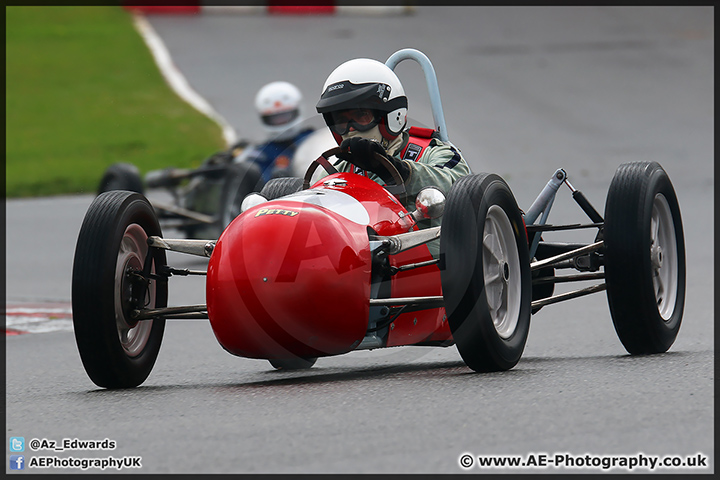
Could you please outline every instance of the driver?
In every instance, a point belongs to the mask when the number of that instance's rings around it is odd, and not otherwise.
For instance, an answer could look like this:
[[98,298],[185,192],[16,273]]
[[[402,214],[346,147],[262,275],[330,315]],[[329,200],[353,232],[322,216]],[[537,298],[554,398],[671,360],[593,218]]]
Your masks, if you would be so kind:
[[274,177],[289,176],[293,174],[293,161],[295,153],[300,144],[310,136],[315,130],[311,127],[303,126],[301,114],[301,108],[302,94],[296,86],[286,81],[274,81],[263,86],[257,93],[255,99],[255,106],[263,126],[268,135],[267,141],[245,150],[234,160],[238,162],[253,162],[260,170],[263,184]]
[[[380,184],[392,182],[392,175],[373,157],[375,152],[385,156],[395,166],[402,177],[407,194],[407,207],[414,204],[416,195],[423,187],[434,186],[447,193],[456,180],[470,173],[470,169],[459,150],[450,144],[443,143],[432,129],[413,127],[407,128],[407,112],[408,102],[402,85],[392,69],[380,62],[372,59],[358,58],[346,62],[337,67],[328,77],[316,109],[321,114],[341,149],[340,161],[334,166],[340,171],[352,172],[366,176]],[[421,221],[419,228],[440,225],[440,218],[429,222]],[[438,248],[436,240],[427,245],[436,257]]]

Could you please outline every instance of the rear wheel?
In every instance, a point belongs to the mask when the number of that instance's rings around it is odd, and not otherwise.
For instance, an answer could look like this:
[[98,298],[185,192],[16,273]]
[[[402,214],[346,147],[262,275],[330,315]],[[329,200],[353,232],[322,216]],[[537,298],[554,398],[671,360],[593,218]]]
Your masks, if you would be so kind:
[[609,307],[616,332],[626,350],[632,354],[665,353],[674,342],[680,327],[684,307],[686,274],[684,237],[678,201],[670,179],[658,162],[639,162],[620,165],[609,187],[605,210],[604,240],[605,244],[605,272]]
[[269,360],[270,364],[277,370],[302,370],[311,368],[316,362],[317,358],[293,358],[291,359],[273,359]]
[[260,192],[266,199],[271,200],[302,190],[303,184],[303,179],[298,177],[279,177],[271,179],[267,182]]
[[[162,235],[154,210],[147,199],[140,194],[126,191],[112,191],[98,195],[90,206],[81,228],[75,252],[72,279],[72,304],[75,338],[84,367],[92,381],[99,386],[109,388],[136,387],[148,377],[158,355],[165,325],[165,319],[133,320],[130,313],[136,309],[167,307],[167,282],[143,279],[142,273],[148,251],[147,238],[152,235]],[[164,250],[155,250],[152,257],[151,272],[155,274],[166,262]]]
[[509,187],[499,176],[492,174],[479,174],[461,178],[452,187],[447,198],[440,239],[441,278],[446,311],[453,338],[464,361],[472,369],[479,372],[506,370],[516,365],[522,355],[529,330],[532,291],[527,238],[520,211]]

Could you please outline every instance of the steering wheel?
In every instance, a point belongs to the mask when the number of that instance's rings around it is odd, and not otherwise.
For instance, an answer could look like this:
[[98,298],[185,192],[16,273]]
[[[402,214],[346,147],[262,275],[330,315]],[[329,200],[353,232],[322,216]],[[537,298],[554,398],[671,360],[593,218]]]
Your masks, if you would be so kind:
[[[305,174],[302,188],[307,190],[310,186],[310,181],[318,166],[323,166],[327,173],[331,175],[339,171],[329,162],[329,158],[337,155],[342,151],[339,146],[330,149],[326,151],[310,164]],[[384,156],[375,152],[375,159],[379,162],[386,168],[393,178],[394,184],[384,185],[384,188],[397,197],[402,201],[406,198],[407,192],[402,178],[396,167]]]

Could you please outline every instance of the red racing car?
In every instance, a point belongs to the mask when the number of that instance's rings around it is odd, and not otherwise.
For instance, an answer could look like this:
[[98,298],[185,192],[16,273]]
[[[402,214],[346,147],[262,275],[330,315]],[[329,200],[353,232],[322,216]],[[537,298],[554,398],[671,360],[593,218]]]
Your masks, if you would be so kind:
[[[685,294],[685,256],[682,224],[676,195],[667,173],[655,162],[623,164],[618,168],[609,188],[603,217],[568,181],[565,170],[557,170],[525,213],[519,208],[507,183],[495,174],[473,174],[458,180],[447,194],[429,186],[417,196],[414,212],[405,209],[401,176],[395,171],[395,184],[384,187],[358,174],[336,172],[329,159],[339,151],[333,148],[311,164],[303,178],[279,178],[268,182],[260,193],[246,196],[241,212],[216,240],[163,239],[156,212],[143,194],[114,190],[97,196],[86,214],[76,246],[72,284],[73,320],[77,344],[85,369],[94,383],[105,388],[135,387],[145,381],[156,361],[167,319],[207,318],[220,345],[233,355],[269,360],[276,369],[310,369],[317,358],[360,350],[406,345],[443,346],[455,345],[466,364],[477,372],[508,370],[520,360],[526,342],[531,315],[546,305],[606,290],[612,319],[621,342],[630,354],[663,353],[673,344],[681,323]],[[206,275],[206,304],[168,307],[168,287],[172,276]],[[564,183],[590,221],[584,224],[550,225],[546,222],[556,192]],[[437,131],[445,133],[433,69],[427,57],[415,50],[400,50],[385,62],[392,68],[401,60],[414,59],[426,71]],[[596,230],[595,241],[588,244],[544,242],[542,232],[579,229]],[[207,272],[179,269],[166,264],[166,250],[209,257]],[[554,284],[590,280],[596,284],[554,296]],[[441,227],[418,229],[419,220],[443,216]],[[440,241],[439,257],[433,257],[426,243]],[[324,179],[311,180],[320,165],[328,172]]]

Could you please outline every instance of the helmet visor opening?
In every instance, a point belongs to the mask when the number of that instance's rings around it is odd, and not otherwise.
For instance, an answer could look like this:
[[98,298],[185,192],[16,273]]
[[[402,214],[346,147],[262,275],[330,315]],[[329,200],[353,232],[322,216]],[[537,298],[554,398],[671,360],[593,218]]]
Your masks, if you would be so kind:
[[261,119],[264,124],[270,126],[278,126],[286,124],[297,118],[299,114],[299,110],[295,109],[289,111],[265,115],[261,115]]
[[349,109],[330,112],[326,119],[329,120],[328,125],[332,131],[340,135],[346,134],[351,127],[358,131],[364,132],[369,130],[379,123],[382,114],[374,110],[365,108]]

